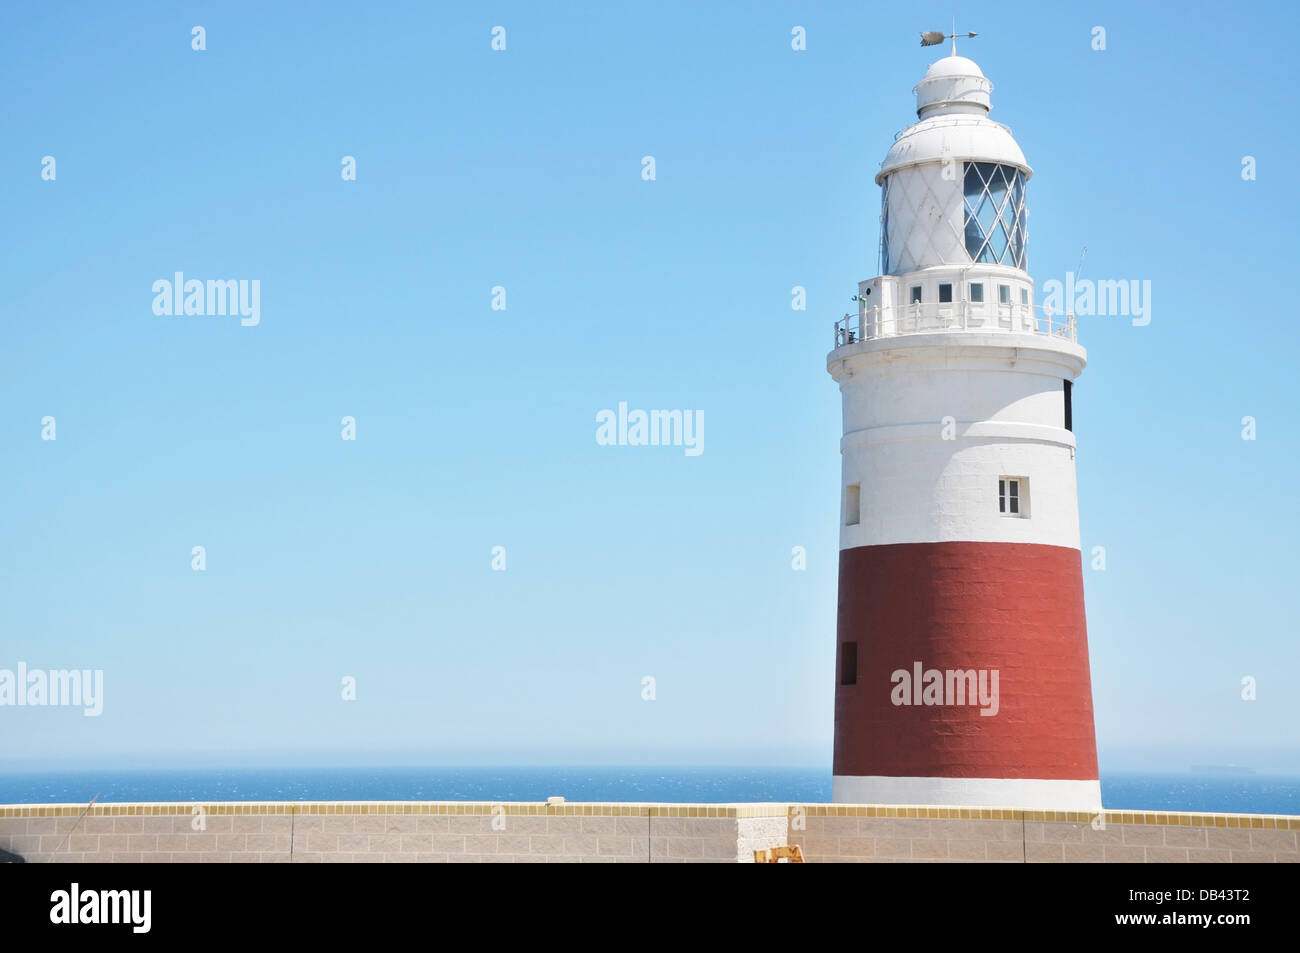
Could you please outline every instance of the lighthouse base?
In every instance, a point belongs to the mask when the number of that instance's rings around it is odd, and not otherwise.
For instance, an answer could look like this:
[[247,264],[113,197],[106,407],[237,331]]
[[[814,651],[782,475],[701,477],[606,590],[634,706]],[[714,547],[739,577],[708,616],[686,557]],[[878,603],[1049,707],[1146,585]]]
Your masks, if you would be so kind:
[[1065,811],[1100,811],[1102,807],[1099,780],[1060,780],[928,777],[869,777],[836,775],[833,779],[832,801],[838,803],[886,805],[886,804],[989,807]]

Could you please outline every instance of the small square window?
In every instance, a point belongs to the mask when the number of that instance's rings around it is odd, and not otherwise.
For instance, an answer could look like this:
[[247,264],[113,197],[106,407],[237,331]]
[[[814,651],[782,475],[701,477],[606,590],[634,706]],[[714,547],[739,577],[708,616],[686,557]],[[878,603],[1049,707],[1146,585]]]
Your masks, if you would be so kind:
[[1011,301],[1011,289],[1009,285],[999,285],[998,287],[999,303],[1003,305],[1009,305]]
[[860,518],[860,484],[846,485],[845,504],[845,525],[858,525]]
[[1027,480],[1022,477],[1001,477],[998,482],[998,491],[999,511],[1003,516],[1022,518],[1028,518]]
[[1029,302],[1029,293],[1027,289],[1020,289],[1020,302],[1022,306],[1028,306]]
[[984,303],[984,285],[981,283],[972,283],[970,286],[970,301],[974,303]]
[[952,292],[953,286],[949,283],[941,283],[938,287],[938,301],[941,303],[952,303]]
[[843,642],[841,646],[840,673],[840,685],[857,685],[858,663],[857,642]]
[[920,303],[922,300],[922,286],[912,286],[910,290],[910,303]]

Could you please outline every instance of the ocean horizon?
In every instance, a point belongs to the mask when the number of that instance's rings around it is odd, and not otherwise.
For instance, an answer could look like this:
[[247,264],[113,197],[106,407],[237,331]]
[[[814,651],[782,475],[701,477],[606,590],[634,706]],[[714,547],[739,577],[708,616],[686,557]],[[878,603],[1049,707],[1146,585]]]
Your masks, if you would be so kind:
[[[758,802],[827,803],[831,797],[831,772],[819,769],[675,766],[469,767],[163,769],[8,772],[0,776],[0,804],[119,802],[318,801],[539,801],[558,795],[569,801],[701,803]],[[1300,776],[1185,772],[1115,772],[1101,773],[1102,802],[1108,809],[1300,815]]]

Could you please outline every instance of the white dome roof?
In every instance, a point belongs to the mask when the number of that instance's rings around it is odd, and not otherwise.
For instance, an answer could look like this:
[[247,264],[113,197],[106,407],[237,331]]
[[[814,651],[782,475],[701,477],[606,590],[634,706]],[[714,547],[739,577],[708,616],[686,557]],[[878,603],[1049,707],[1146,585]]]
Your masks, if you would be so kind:
[[1029,178],[1033,173],[1009,129],[1001,124],[983,117],[970,115],[939,115],[918,122],[900,134],[888,152],[875,179],[880,185],[887,174],[900,168],[923,163],[941,162],[945,160],[993,162],[1018,167]]
[[984,74],[975,62],[965,57],[953,55],[938,60],[929,67],[922,81],[940,77],[965,76],[972,76],[984,78]]
[[990,94],[993,86],[975,62],[967,58],[953,55],[941,59],[932,64],[915,88],[918,118],[925,119],[933,115],[962,114],[987,116],[991,108]]
[[899,134],[887,154],[875,179],[879,185],[890,172],[904,167],[947,160],[989,162],[1013,166],[1023,171],[1027,180],[1033,173],[1008,127],[988,118],[992,85],[975,62],[965,57],[953,55],[942,58],[931,64],[925,75],[915,88],[919,121]]

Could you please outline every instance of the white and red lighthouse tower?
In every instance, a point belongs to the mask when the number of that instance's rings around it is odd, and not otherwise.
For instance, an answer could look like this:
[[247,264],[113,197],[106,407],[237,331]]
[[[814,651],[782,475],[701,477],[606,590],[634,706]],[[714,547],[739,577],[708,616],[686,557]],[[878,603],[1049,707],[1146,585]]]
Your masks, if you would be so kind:
[[1033,172],[1008,128],[989,119],[991,84],[972,60],[954,55],[935,61],[915,89],[919,121],[898,135],[875,178],[882,188],[881,275],[859,284],[859,312],[840,321],[827,367],[842,391],[844,428],[833,800],[840,802],[995,806],[1086,811],[1101,808],[1084,608],[1071,405],[1071,385],[1087,363],[1072,319],[1039,314],[1026,261],[1026,184]]

